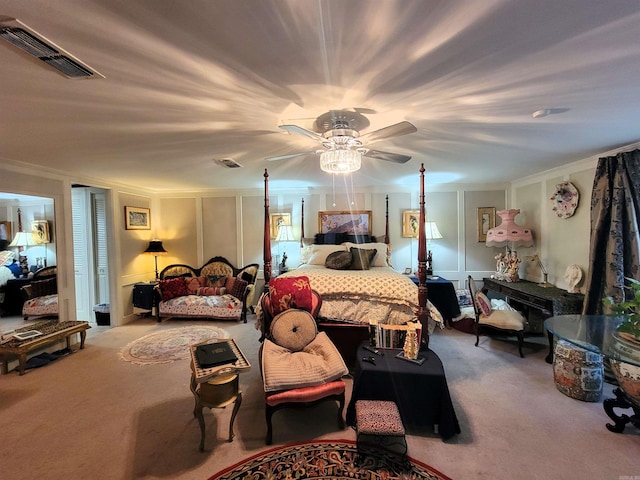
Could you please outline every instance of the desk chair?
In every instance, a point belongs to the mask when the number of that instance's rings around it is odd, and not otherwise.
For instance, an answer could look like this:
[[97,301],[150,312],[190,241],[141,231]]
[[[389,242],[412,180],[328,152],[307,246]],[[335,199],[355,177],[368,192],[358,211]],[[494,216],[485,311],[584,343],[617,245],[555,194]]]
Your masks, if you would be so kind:
[[480,330],[485,328],[505,334],[516,336],[518,341],[518,347],[521,358],[524,358],[522,347],[524,339],[524,327],[526,323],[526,319],[518,312],[514,310],[496,310],[492,309],[490,300],[482,292],[477,290],[475,282],[471,276],[468,276],[467,283],[467,287],[471,293],[475,317],[474,326],[476,337],[475,347],[479,345],[479,336]]

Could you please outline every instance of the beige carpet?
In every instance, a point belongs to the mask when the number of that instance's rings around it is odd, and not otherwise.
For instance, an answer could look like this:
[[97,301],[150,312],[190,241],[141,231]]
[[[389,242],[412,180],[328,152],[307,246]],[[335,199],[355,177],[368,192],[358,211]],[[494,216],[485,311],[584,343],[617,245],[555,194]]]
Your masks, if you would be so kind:
[[[248,323],[165,321],[158,325],[153,319],[141,319],[125,327],[89,330],[85,349],[19,377],[15,372],[0,377],[0,423],[2,430],[0,453],[0,477],[13,480],[89,478],[94,479],[184,479],[205,480],[220,470],[267,449],[262,389],[257,359],[259,332],[254,328],[252,315]],[[547,351],[545,338],[525,342],[525,359],[519,358],[514,342],[481,337],[480,347],[473,347],[475,337],[453,330],[439,330],[432,338],[431,347],[442,359],[462,433],[445,442],[432,432],[412,432],[407,438],[409,455],[455,480],[483,479],[492,480],[534,479],[590,480],[617,480],[640,475],[640,431],[628,426],[624,434],[613,434],[604,427],[609,420],[600,403],[585,403],[563,396],[554,386],[551,366],[543,362]],[[193,414],[193,398],[189,388],[190,369],[188,359],[141,367],[118,359],[121,349],[134,340],[154,332],[191,325],[213,325],[224,329],[237,341],[253,366],[239,378],[244,397],[235,425],[235,441],[227,442],[230,408],[205,414],[207,433],[204,453],[198,451],[200,432]],[[356,439],[353,429],[336,430],[333,407],[324,403],[313,409],[278,411],[274,416],[274,446],[320,439]],[[611,385],[606,385],[604,398],[611,397]],[[348,399],[352,381],[347,378]]]

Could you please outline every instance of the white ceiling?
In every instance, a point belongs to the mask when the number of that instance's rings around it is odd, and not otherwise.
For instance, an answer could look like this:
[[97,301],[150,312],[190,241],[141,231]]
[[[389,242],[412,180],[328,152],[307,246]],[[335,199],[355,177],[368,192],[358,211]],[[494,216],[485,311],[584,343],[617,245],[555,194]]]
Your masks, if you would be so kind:
[[[314,156],[267,163],[266,157],[312,150],[318,145],[308,138],[283,133],[277,125],[290,122],[311,129],[314,118],[333,108],[366,108],[371,125],[364,133],[407,119],[419,132],[377,143],[375,149],[412,155],[412,160],[403,165],[365,158],[353,184],[370,186],[414,182],[422,162],[430,183],[508,181],[640,141],[640,2],[636,0],[186,0],[28,0],[0,0],[0,14],[17,18],[106,77],[92,80],[70,80],[0,39],[0,158],[57,169],[80,176],[165,191],[216,188],[261,187],[264,169],[268,167],[272,187],[331,185],[331,176],[321,172]],[[244,166],[241,170],[216,166],[213,158],[230,158]],[[531,113],[541,108],[561,112],[537,119]]]

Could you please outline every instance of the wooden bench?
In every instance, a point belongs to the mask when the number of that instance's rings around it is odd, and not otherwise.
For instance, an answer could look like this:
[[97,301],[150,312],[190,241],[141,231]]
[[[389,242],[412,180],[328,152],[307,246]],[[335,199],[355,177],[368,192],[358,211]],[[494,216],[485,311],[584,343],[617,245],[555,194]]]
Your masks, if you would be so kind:
[[56,320],[41,322],[16,330],[15,334],[21,331],[37,330],[43,333],[40,336],[25,340],[20,340],[13,338],[0,345],[0,355],[2,358],[2,374],[8,374],[8,363],[10,358],[17,358],[19,362],[18,370],[20,375],[24,375],[27,359],[27,354],[43,347],[54,343],[64,338],[66,341],[66,347],[70,348],[71,344],[70,337],[77,333],[80,335],[80,349],[83,349],[86,336],[86,330],[91,328],[88,322],[84,321],[67,321],[59,322]]

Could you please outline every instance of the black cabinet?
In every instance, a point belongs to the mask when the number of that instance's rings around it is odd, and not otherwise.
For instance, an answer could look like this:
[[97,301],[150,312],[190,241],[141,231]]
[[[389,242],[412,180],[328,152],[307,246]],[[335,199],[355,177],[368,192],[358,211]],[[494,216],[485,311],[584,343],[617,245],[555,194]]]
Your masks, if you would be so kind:
[[158,282],[151,282],[149,283],[140,283],[134,284],[133,293],[133,300],[134,312],[136,308],[143,311],[134,313],[151,313],[154,307],[154,289]]

